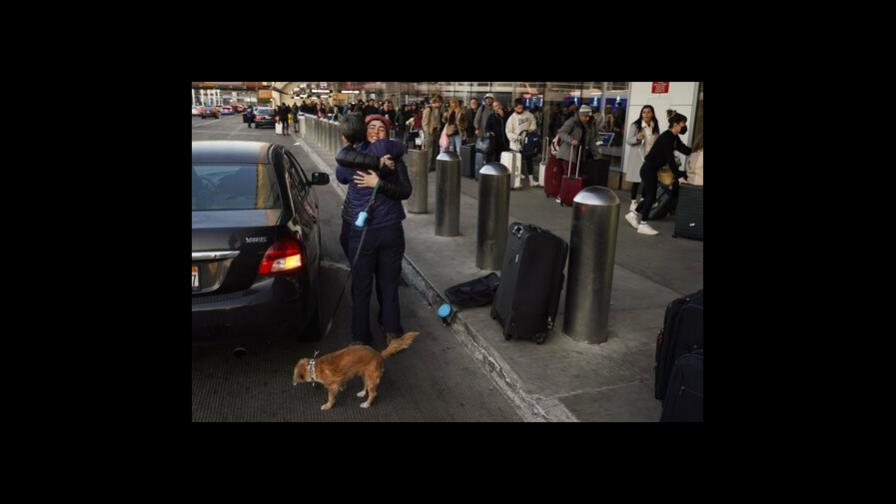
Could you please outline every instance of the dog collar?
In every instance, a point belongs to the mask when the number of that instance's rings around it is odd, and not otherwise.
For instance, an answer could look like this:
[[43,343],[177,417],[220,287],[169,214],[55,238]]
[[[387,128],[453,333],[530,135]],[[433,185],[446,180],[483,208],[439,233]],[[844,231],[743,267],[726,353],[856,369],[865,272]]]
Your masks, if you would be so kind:
[[315,359],[319,351],[316,351],[313,358],[309,361],[309,375],[311,379],[313,386],[317,383],[316,369],[316,364]]

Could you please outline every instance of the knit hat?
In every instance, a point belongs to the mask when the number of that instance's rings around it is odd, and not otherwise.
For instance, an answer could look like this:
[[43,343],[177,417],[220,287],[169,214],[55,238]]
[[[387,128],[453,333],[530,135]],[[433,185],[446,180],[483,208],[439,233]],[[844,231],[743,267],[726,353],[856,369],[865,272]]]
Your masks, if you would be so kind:
[[390,130],[392,126],[391,122],[388,118],[378,114],[370,114],[365,119],[365,124],[369,125],[370,122],[376,120],[381,121],[384,125],[386,129],[386,134],[388,135]]
[[578,112],[579,115],[586,115],[591,116],[592,114],[592,108],[588,105],[582,105]]

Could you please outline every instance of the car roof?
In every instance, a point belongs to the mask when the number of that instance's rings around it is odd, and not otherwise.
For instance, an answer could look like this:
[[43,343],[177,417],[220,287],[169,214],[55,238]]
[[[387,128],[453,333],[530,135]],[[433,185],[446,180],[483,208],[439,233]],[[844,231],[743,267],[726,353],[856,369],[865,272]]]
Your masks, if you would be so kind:
[[260,163],[271,164],[270,156],[272,148],[276,146],[266,142],[236,141],[192,141],[192,163],[242,163],[255,164]]

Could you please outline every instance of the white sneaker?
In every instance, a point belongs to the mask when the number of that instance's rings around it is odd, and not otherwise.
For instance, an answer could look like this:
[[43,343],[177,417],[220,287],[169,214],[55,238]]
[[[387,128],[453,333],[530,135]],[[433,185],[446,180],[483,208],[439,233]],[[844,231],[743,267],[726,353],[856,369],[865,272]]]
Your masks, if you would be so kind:
[[631,226],[637,230],[640,224],[640,216],[633,211],[631,211],[625,215],[625,219],[628,221]]
[[659,233],[646,222],[638,225],[637,231],[639,234],[652,235],[656,235]]
[[529,175],[528,177],[529,183],[529,187],[534,187],[537,185],[532,175]]

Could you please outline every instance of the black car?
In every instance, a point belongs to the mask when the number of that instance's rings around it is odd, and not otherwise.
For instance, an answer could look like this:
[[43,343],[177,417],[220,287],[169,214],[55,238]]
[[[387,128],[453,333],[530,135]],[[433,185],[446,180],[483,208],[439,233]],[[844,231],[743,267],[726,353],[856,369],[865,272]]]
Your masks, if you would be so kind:
[[260,107],[255,110],[255,121],[254,123],[256,128],[264,127],[268,127],[274,128],[275,126],[274,116],[278,114],[273,108],[267,107]]
[[236,334],[243,338],[249,333],[265,339],[285,331],[305,339],[318,339],[320,330],[318,283],[321,242],[318,220],[318,201],[313,186],[329,184],[327,173],[312,173],[310,179],[291,153],[282,146],[259,142],[225,141],[193,141],[192,146],[192,309],[193,341],[214,340]]

